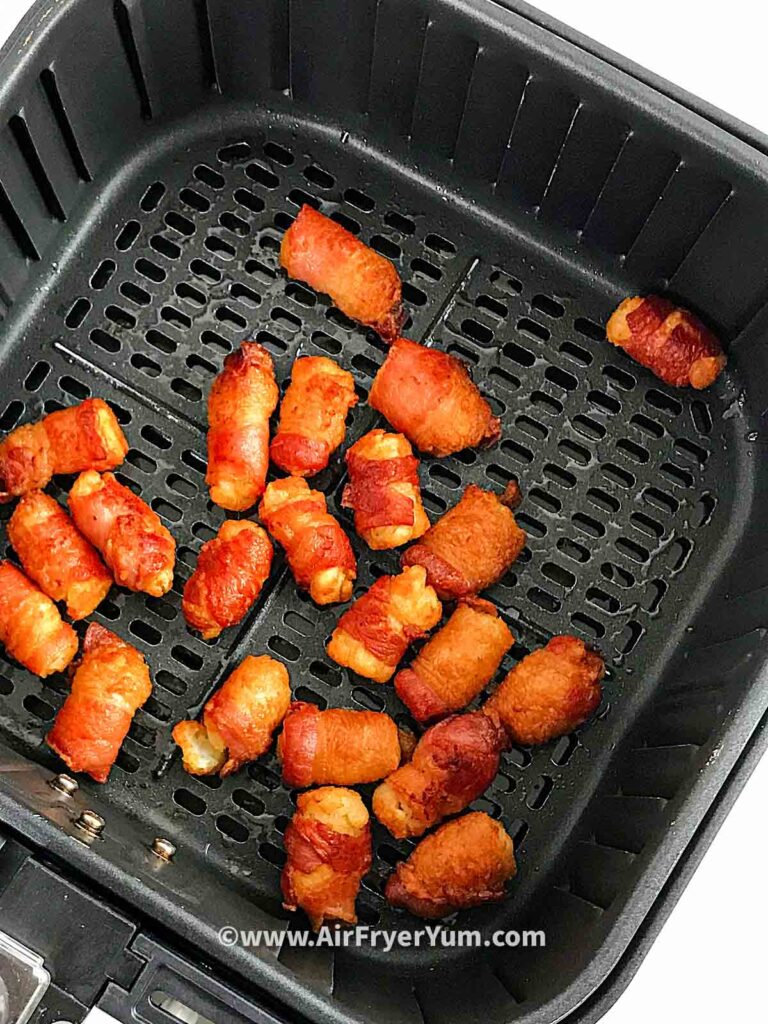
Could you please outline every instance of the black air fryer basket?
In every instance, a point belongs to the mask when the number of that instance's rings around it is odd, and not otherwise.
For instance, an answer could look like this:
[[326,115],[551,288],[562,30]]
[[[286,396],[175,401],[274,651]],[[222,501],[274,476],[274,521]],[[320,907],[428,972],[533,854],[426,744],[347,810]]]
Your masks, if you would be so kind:
[[[175,591],[160,600],[114,590],[95,616],[145,652],[156,684],[105,787],[83,779],[73,797],[48,785],[62,767],[42,741],[68,689],[63,676],[42,681],[0,660],[0,818],[8,834],[0,853],[0,926],[43,953],[68,1014],[97,1001],[122,1019],[167,1020],[159,992],[182,998],[218,1024],[275,1017],[378,1024],[595,1021],[621,990],[764,745],[768,483],[763,412],[768,406],[768,163],[763,139],[514,2],[469,0],[39,0],[2,54],[0,170],[0,430],[96,394],[111,402],[133,447],[119,475],[152,504],[179,541]],[[268,592],[242,626],[207,644],[186,630],[179,593],[199,550],[225,517],[204,488],[206,396],[225,355],[249,336],[268,347],[283,383],[297,354],[328,354],[354,373],[361,401],[350,420],[349,442],[376,422],[364,399],[385,351],[380,341],[278,268],[280,237],[304,202],[322,209],[395,263],[404,281],[408,335],[466,359],[504,425],[497,448],[421,463],[425,503],[438,516],[470,481],[498,489],[518,477],[525,497],[519,517],[530,543],[511,573],[489,592],[518,639],[502,670],[555,633],[572,632],[602,650],[609,667],[602,710],[577,733],[537,750],[513,749],[478,807],[501,819],[516,841],[520,871],[507,902],[461,915],[446,928],[545,929],[545,949],[244,949],[217,941],[219,928],[298,928],[279,905],[282,835],[294,807],[272,755],[225,780],[187,776],[169,735],[173,722],[197,714],[211,691],[246,652],[270,652],[289,667],[296,697],[322,705],[384,709],[404,718],[392,688],[364,682],[330,662],[323,650],[339,609],[314,607],[279,562]],[[727,373],[705,393],[669,389],[604,341],[605,319],[622,296],[662,290],[700,313],[729,344]],[[419,923],[384,904],[382,884],[410,849],[376,828],[374,864],[358,899],[361,922],[409,930]],[[396,553],[366,552],[357,541],[361,589],[396,565]],[[343,459],[337,457],[318,482],[342,520]],[[85,808],[104,817],[104,834],[92,840],[74,823]],[[155,835],[178,847],[170,863],[149,852]]]

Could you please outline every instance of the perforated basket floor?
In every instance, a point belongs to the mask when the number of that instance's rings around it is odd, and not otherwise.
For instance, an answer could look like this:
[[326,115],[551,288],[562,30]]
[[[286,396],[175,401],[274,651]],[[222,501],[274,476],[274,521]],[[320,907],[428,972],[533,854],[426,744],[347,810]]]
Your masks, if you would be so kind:
[[[674,589],[695,587],[694,545],[716,531],[718,480],[728,473],[721,451],[721,403],[664,389],[607,345],[600,325],[611,303],[510,246],[495,260],[474,236],[472,223],[449,222],[440,204],[361,167],[338,150],[313,144],[311,152],[284,133],[270,132],[216,148],[199,147],[141,192],[111,242],[81,261],[53,336],[16,353],[11,378],[20,380],[0,418],[3,430],[94,393],[111,401],[133,446],[118,477],[142,495],[168,524],[180,546],[175,591],[159,600],[114,590],[96,616],[145,652],[155,679],[155,694],[136,717],[106,792],[111,803],[140,815],[183,849],[194,849],[219,869],[244,873],[254,898],[276,908],[284,829],[292,812],[291,792],[281,785],[277,760],[269,756],[227,780],[186,776],[169,734],[173,722],[197,713],[214,688],[246,652],[268,652],[287,663],[295,696],[321,705],[383,709],[408,722],[391,687],[368,683],[330,662],[323,649],[340,609],[316,607],[300,593],[280,559],[266,591],[243,625],[206,644],[186,630],[179,596],[202,544],[214,535],[225,514],[210,503],[205,486],[205,397],[224,356],[245,337],[254,337],[272,352],[281,384],[299,354],[328,354],[355,373],[360,403],[351,415],[347,444],[378,422],[364,399],[384,352],[381,342],[278,268],[280,235],[303,202],[316,205],[395,262],[405,282],[409,336],[440,346],[466,360],[503,423],[503,439],[495,449],[422,462],[424,501],[433,518],[455,502],[468,482],[499,489],[515,476],[526,495],[519,517],[530,538],[512,572],[488,593],[513,628],[517,660],[556,632],[571,631],[602,650],[609,667],[605,701],[596,721],[540,751],[512,750],[486,796],[475,805],[502,819],[517,843],[523,886],[533,866],[548,862],[580,790],[588,793],[604,752],[622,729],[623,694],[654,682],[642,676],[644,638],[665,629],[663,613],[674,600]],[[53,769],[59,763],[40,743],[68,689],[63,676],[43,683],[6,661],[2,671],[3,728]],[[360,898],[362,920],[409,922],[387,910],[380,891],[394,864],[410,850],[377,827],[375,864]],[[371,553],[354,537],[359,562],[358,595],[381,573],[397,571],[398,552]],[[349,515],[339,505],[344,463],[339,456],[315,484],[330,496],[330,506],[354,536]],[[70,481],[58,479],[52,492],[63,499]],[[515,900],[483,917],[507,917]]]
[[[496,5],[388,0],[323,5],[327,20],[303,19],[304,4],[291,4],[290,32],[281,19],[286,3],[194,2],[200,21],[179,20],[173,41],[158,26],[170,6],[119,0],[106,15],[88,0],[68,0],[67,47],[53,29],[22,103],[15,103],[0,154],[1,431],[93,394],[113,404],[132,447],[119,476],[157,509],[178,541],[177,583],[162,601],[114,590],[95,616],[144,651],[153,673],[154,694],[137,716],[106,787],[82,779],[76,806],[92,806],[106,818],[105,840],[88,850],[73,839],[72,815],[43,781],[62,767],[43,741],[68,688],[64,676],[41,682],[3,658],[0,668],[1,817],[202,954],[312,1018],[441,1024],[524,1019],[529,1024],[563,1018],[602,982],[630,942],[765,709],[757,689],[768,564],[758,528],[768,496],[758,462],[765,394],[760,264],[767,190],[733,154],[708,164],[702,124],[673,139],[649,100],[645,111],[616,78],[610,94],[564,70],[566,57],[525,21],[502,23],[530,66],[547,70],[527,88],[523,64],[510,64]],[[194,715],[244,654],[267,652],[286,662],[295,696],[321,705],[381,709],[409,722],[391,687],[369,683],[335,666],[323,651],[340,609],[315,607],[295,586],[279,555],[264,594],[242,625],[207,644],[185,629],[179,599],[198,552],[224,519],[204,488],[206,396],[225,355],[248,337],[270,349],[282,387],[298,354],[327,354],[354,373],[360,402],[349,418],[347,446],[378,421],[364,400],[385,351],[380,341],[278,269],[279,239],[304,201],[316,205],[395,263],[404,282],[408,336],[466,359],[504,426],[498,446],[420,465],[425,505],[434,520],[473,482],[500,490],[514,476],[525,494],[518,518],[530,539],[514,570],[489,592],[517,638],[499,673],[554,634],[571,631],[602,651],[609,669],[598,715],[574,734],[535,750],[513,749],[478,807],[501,819],[517,844],[519,871],[506,902],[458,916],[447,928],[547,928],[546,951],[446,948],[246,951],[218,946],[215,929],[233,921],[294,927],[279,902],[282,838],[294,805],[272,754],[226,780],[186,776],[169,732],[176,721]],[[726,375],[705,394],[668,389],[605,342],[602,324],[636,280],[689,298],[735,341]],[[358,899],[362,922],[413,930],[416,921],[385,906],[382,884],[410,849],[375,826],[375,860]],[[365,551],[340,503],[344,453],[315,481],[351,535],[359,560],[358,594],[398,564],[398,554]],[[103,106],[75,90],[72,41],[90,30],[100,43],[77,48],[110,79]],[[330,9],[350,20],[349,64],[327,77],[324,55],[337,35]],[[268,102],[252,102],[249,89],[274,44]],[[159,867],[146,848],[156,834],[178,846],[173,863]],[[292,40],[290,83],[281,78],[283,30]],[[249,18],[274,13],[273,36],[259,34]],[[459,63],[465,90],[442,59],[447,45]],[[412,5],[433,12],[411,35]],[[137,141],[135,153],[120,147],[113,125]],[[360,101],[351,113],[337,110],[340,94]],[[71,481],[58,478],[50,491],[63,501]],[[189,74],[188,91],[162,83]],[[572,89],[592,99],[577,109]],[[370,53],[356,45],[371,29]],[[491,99],[503,88],[511,109]]]

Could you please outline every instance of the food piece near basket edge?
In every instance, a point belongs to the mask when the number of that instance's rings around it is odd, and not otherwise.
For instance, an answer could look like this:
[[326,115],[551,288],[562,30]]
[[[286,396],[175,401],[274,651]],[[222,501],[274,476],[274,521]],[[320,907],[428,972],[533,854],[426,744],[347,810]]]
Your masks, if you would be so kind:
[[103,471],[115,468],[123,462],[129,446],[112,409],[101,399],[93,398],[71,407],[50,413],[37,422],[17,427],[0,442],[0,502],[6,502],[29,491],[44,488],[54,475],[78,473],[89,469]]
[[401,297],[402,287],[397,271],[392,263],[369,247],[339,224],[305,204],[282,239],[279,261],[290,277],[303,281],[319,292],[327,294],[345,315],[375,330],[387,341],[395,340],[404,319]]
[[174,539],[155,512],[129,488],[119,482],[113,474],[86,471],[77,478],[68,496],[69,509],[77,529],[100,552],[118,585],[156,597],[165,595],[172,587],[176,548]]
[[424,644],[409,667],[399,671],[394,683],[397,694],[417,721],[424,722],[461,710],[469,704],[493,678],[504,656],[514,643],[512,634],[492,603],[482,599],[472,597],[461,600],[444,626]]
[[327,645],[327,653],[336,662],[371,680],[384,683],[390,679],[410,644],[415,640],[426,635],[440,620],[442,608],[433,588],[426,583],[426,571],[420,566],[413,566],[394,576],[382,576],[342,615]]
[[353,509],[356,531],[372,550],[391,549],[416,539],[425,533],[430,524],[422,503],[419,476],[419,464],[407,439],[401,434],[388,433],[380,429],[374,429],[362,436],[345,454],[350,479],[343,492],[342,506]]
[[346,431],[346,418],[349,411],[358,401],[352,374],[327,357],[307,356],[296,359],[291,370],[291,380],[280,405],[280,416],[277,431],[270,445],[270,458],[279,468],[294,476],[304,477],[313,475],[326,468],[333,453],[343,442]]
[[202,546],[195,569],[184,587],[182,609],[187,625],[200,632],[205,640],[216,638],[224,629],[240,623],[258,598],[271,570],[273,555],[272,545],[265,531],[258,525],[248,520],[225,520],[215,537]]
[[372,861],[371,832],[368,812],[359,795],[354,790],[328,786],[300,794],[297,800],[297,809],[285,832],[286,862],[280,877],[285,909],[293,911],[301,907],[306,913],[313,929],[318,930],[326,919],[356,924],[355,902],[362,878],[370,868]]
[[73,672],[70,691],[45,741],[73,772],[87,772],[96,782],[105,783],[136,712],[146,701],[153,690],[148,667],[140,652],[98,623],[90,623],[84,640],[82,657]]
[[355,555],[348,538],[340,524],[327,510],[326,498],[322,492],[310,489],[306,481],[295,476],[276,480],[268,484],[259,507],[259,516],[271,535],[284,549],[289,566],[298,586],[309,591],[312,600],[319,605],[347,601],[351,596],[357,571]]
[[374,791],[372,806],[376,818],[398,839],[420,835],[445,817],[460,812],[487,789],[497,774],[500,754],[505,742],[504,734],[496,722],[480,711],[450,717],[429,728],[420,739],[408,764],[403,765],[386,778]]
[[443,918],[456,911],[504,899],[506,884],[516,873],[513,841],[501,824],[483,812],[472,812],[442,825],[418,844],[406,861],[399,863],[385,886],[385,897],[392,906],[404,908],[417,916],[427,919]]
[[0,561],[0,640],[7,653],[31,672],[43,678],[65,669],[77,652],[78,638],[73,628],[63,621],[55,603],[9,561]]
[[713,384],[726,365],[727,360],[717,337],[703,325],[694,314],[661,297],[652,295],[645,297],[638,296],[625,299],[610,317],[606,330],[608,340],[668,384],[676,387],[691,386],[696,389],[703,389]]
[[8,538],[26,573],[53,601],[65,601],[68,615],[76,621],[90,615],[107,595],[113,583],[112,576],[103,563],[95,549],[80,533],[65,510],[53,498],[41,491],[33,491],[23,495],[14,510],[7,527]]
[[407,549],[400,558],[403,567],[421,565],[426,569],[428,581],[442,600],[454,600],[476,594],[499,580],[519,556],[526,542],[526,534],[516,523],[512,510],[520,501],[520,492],[516,483],[510,482],[501,496],[472,484],[467,487],[458,503],[442,515],[416,544]]
[[206,775],[218,773],[223,777],[237,771],[242,765],[263,755],[270,747],[274,732],[283,720],[291,701],[290,681],[285,665],[268,656],[247,656],[206,703],[201,721],[184,721],[177,724],[172,731],[173,739],[182,749],[184,769],[191,774]]
[[535,650],[516,665],[481,709],[503,727],[512,741],[524,745],[540,744],[570,732],[581,724],[596,710],[601,698],[601,681],[605,671],[602,657],[587,647],[582,640],[572,636],[555,636],[544,648]]
[[391,347],[371,386],[368,403],[383,415],[396,431],[403,433],[419,450],[438,457],[443,457],[470,447],[486,447],[498,441],[501,431],[501,424],[471,378],[467,367],[457,358],[443,351],[422,345],[405,338],[398,338]]
[[278,739],[278,756],[281,762],[283,778],[287,785],[304,788],[314,785],[354,785],[377,781],[393,772],[400,762],[401,750],[397,724],[385,713],[339,708],[321,710],[315,705],[299,701],[292,704],[283,722],[283,727]]
[[208,414],[209,428],[207,438],[208,465],[206,479],[212,501],[221,507],[233,511],[244,511],[252,507],[263,493],[269,462],[269,420],[278,403],[279,393],[275,378],[272,357],[261,344],[245,340],[237,350],[225,358],[223,369],[214,380],[208,400]]

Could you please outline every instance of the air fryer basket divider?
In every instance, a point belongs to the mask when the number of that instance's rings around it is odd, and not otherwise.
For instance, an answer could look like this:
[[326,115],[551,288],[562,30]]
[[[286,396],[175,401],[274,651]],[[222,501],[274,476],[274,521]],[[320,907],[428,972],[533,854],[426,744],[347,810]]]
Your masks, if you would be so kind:
[[[694,134],[699,118],[677,127],[676,151],[649,95],[603,69],[616,95],[578,71],[591,102],[574,105],[573,49],[488,5],[425,3],[431,15],[403,43],[394,94],[380,92],[383,57],[406,10],[397,0],[376,4],[372,50],[354,51],[353,70],[369,69],[349,131],[328,124],[351,73],[322,82],[316,65],[302,65],[345,16],[351,33],[367,29],[372,5],[340,2],[313,33],[293,4],[291,96],[317,112],[296,118],[282,90],[282,50],[271,50],[272,113],[258,112],[239,89],[265,68],[241,64],[241,32],[224,62],[215,41],[247,14],[244,3],[194,3],[195,23],[180,20],[173,46],[160,30],[163,8],[118,0],[108,17],[84,0],[70,0],[49,33],[59,41],[0,151],[0,241],[10,256],[0,267],[8,315],[3,377],[13,383],[0,414],[2,430],[94,393],[112,402],[133,446],[120,476],[155,506],[180,543],[175,591],[160,601],[114,591],[97,616],[147,653],[156,690],[135,721],[107,788],[84,782],[79,795],[108,819],[107,836],[92,852],[25,811],[32,808],[72,834],[72,816],[41,781],[60,766],[41,741],[67,690],[63,678],[39,682],[3,658],[0,667],[3,736],[30,767],[0,777],[0,798],[5,820],[212,954],[313,1016],[340,1019],[366,1011],[382,1017],[465,1019],[481,995],[493,1020],[541,1020],[571,1007],[604,978],[652,902],[655,881],[665,879],[765,709],[757,687],[760,603],[736,595],[758,592],[768,567],[754,522],[766,486],[755,470],[752,404],[764,384],[744,396],[741,365],[761,367],[756,268],[749,261],[764,214],[762,170],[712,153]],[[605,703],[595,721],[543,750],[512,750],[479,807],[502,819],[518,843],[520,871],[508,903],[462,915],[451,927],[551,926],[553,944],[539,954],[454,950],[261,951],[221,950],[214,932],[223,923],[295,925],[278,906],[283,832],[294,806],[272,755],[226,781],[185,776],[169,736],[172,723],[193,713],[244,653],[266,651],[288,664],[296,696],[322,705],[382,708],[407,721],[391,690],[353,677],[327,660],[322,647],[338,615],[298,593],[280,558],[265,596],[241,627],[208,644],[185,630],[179,594],[198,552],[224,517],[205,492],[205,397],[225,354],[247,336],[267,345],[283,384],[297,354],[329,354],[352,371],[362,400],[385,353],[381,343],[277,267],[280,236],[304,201],[335,217],[399,266],[411,319],[405,333],[464,358],[505,425],[496,449],[422,462],[425,505],[436,516],[472,481],[499,489],[514,475],[526,496],[519,516],[531,539],[521,560],[491,593],[518,640],[501,671],[556,632],[571,631],[600,647],[609,664]],[[743,334],[725,379],[710,395],[669,391],[606,344],[601,325],[629,280],[656,278],[684,296],[702,293],[708,246],[714,246],[727,283],[706,313]],[[78,26],[102,39],[114,86],[90,121],[78,106],[66,44]],[[390,870],[411,849],[375,827],[376,860],[359,898],[362,922],[411,928],[413,921],[386,908],[380,892]],[[119,116],[128,134],[185,110],[184,102],[202,110],[150,137],[123,167],[107,120]],[[506,151],[498,152],[506,111],[482,108],[501,83],[520,103]],[[397,564],[396,554],[365,552],[355,538],[360,561],[359,592]],[[344,460],[338,455],[317,482],[348,529],[351,517],[339,505]],[[181,854],[159,875],[145,849],[154,834],[171,837]],[[38,299],[24,299],[23,279],[51,251],[58,252]],[[204,79],[183,95],[164,89],[164,75],[187,75],[195,51]],[[729,230],[738,234],[744,271],[732,285],[733,253],[716,247]],[[349,443],[376,422],[363,400],[350,417]],[[390,133],[408,129],[419,157],[410,167]],[[538,73],[526,78],[505,50],[522,45]],[[279,40],[281,2],[258,7]],[[434,187],[451,159],[457,192]],[[502,159],[491,195],[486,189],[490,152]],[[442,82],[442,105],[429,110],[429,80]],[[440,71],[445,48],[457,38],[455,69]],[[642,130],[628,129],[627,94],[644,109],[631,108]],[[25,173],[38,191],[16,203]],[[388,116],[379,136],[358,126]],[[87,201],[98,181],[104,192],[98,207]],[[63,499],[70,481],[58,479],[51,491]],[[578,244],[562,244],[579,223]],[[103,154],[93,142],[110,134]],[[201,906],[203,887],[217,896]]]

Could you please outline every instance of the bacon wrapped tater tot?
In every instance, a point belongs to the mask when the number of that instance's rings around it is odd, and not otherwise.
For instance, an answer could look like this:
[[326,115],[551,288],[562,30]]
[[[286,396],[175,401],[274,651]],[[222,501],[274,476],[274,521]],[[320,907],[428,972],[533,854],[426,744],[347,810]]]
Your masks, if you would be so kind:
[[300,478],[292,477],[273,481],[267,487],[259,508],[259,515],[271,535],[284,549],[289,566],[298,586],[309,591],[311,598],[319,605],[347,601],[351,596],[356,575],[356,559],[349,540],[340,524],[328,511],[325,495],[318,491],[310,489],[306,481]]
[[450,717],[428,729],[417,744],[410,762],[401,766],[375,789],[373,796],[373,811],[378,820],[398,839],[420,835],[443,818],[460,812],[485,791],[497,774],[500,754],[504,744],[504,732],[488,717],[479,711]]
[[182,609],[188,625],[201,633],[205,640],[215,638],[226,628],[240,623],[258,598],[271,570],[273,551],[272,545],[265,531],[258,525],[247,520],[226,520],[219,529],[217,536],[203,545],[194,571],[184,587]]
[[128,451],[128,444],[111,408],[102,399],[89,399],[77,405],[51,413],[38,422],[21,426],[8,435],[0,444],[0,503],[33,490],[44,488],[55,474],[69,474],[91,469],[102,471],[113,469],[122,463]]
[[427,634],[440,620],[442,608],[434,590],[426,582],[426,571],[420,566],[414,566],[395,576],[382,576],[343,614],[327,645],[327,653],[336,662],[371,680],[384,683],[390,679],[411,643]]
[[175,560],[175,541],[156,513],[139,497],[110,473],[100,474],[88,470],[78,477],[69,494],[68,501],[71,514],[77,529],[101,553],[117,584],[131,590],[144,592],[158,598],[171,590]]
[[273,462],[284,471],[294,476],[305,477],[318,473],[326,467],[332,454],[344,441],[347,413],[357,402],[353,376],[328,357],[307,356],[297,359],[293,365],[290,384],[282,400],[277,432],[271,443],[270,454]]
[[277,405],[279,397],[272,359],[268,351],[258,343],[247,341],[224,359],[224,368],[214,380],[208,402],[208,465],[206,479],[212,502],[228,510],[243,511],[252,507],[263,493],[269,462],[269,420]]
[[66,602],[67,613],[72,619],[79,620],[91,614],[106,596],[112,584],[112,577],[100,559],[95,549],[78,531],[66,511],[51,497],[40,491],[34,491],[23,496],[14,511],[8,524],[8,537],[26,573],[52,600]]
[[465,365],[457,358],[445,352],[425,346],[404,338],[398,338],[391,347],[385,361],[375,377],[369,396],[369,404],[383,415],[396,430],[402,433],[420,450],[434,456],[443,457],[468,447],[486,447],[495,443],[499,438],[501,430],[500,422],[473,382]]
[[62,671],[75,656],[78,646],[77,635],[70,625],[64,622],[54,602],[9,561],[0,561],[0,641],[7,653],[34,674],[43,677]]
[[418,565],[426,569],[428,581],[442,600],[454,600],[473,595],[497,582],[516,560],[526,543],[526,534],[517,524],[511,510],[519,503],[519,488],[512,482],[501,496],[491,491],[485,491],[473,484],[468,486],[459,502],[439,519],[416,544],[402,554],[401,563],[404,567]]
[[387,882],[384,895],[392,906],[404,908],[419,917],[427,919],[443,918],[459,910],[504,899],[506,884],[516,873],[513,843],[501,824],[482,812],[473,812],[445,824],[420,842],[407,860],[399,864]]
[[336,305],[345,315],[374,329],[388,342],[397,336],[404,318],[401,299],[402,290],[399,275],[391,262],[367,246],[339,224],[305,204],[283,238],[279,260],[290,277],[303,281],[318,291],[328,294]]
[[465,708],[492,679],[506,653],[514,643],[513,635],[490,602],[475,597],[461,600],[444,627],[425,644],[409,667],[400,671],[395,678],[395,690],[417,721],[422,722],[442,717]]
[[696,389],[706,388],[715,381],[725,366],[727,361],[719,340],[692,313],[659,296],[626,298],[608,320],[607,337],[612,344],[625,350],[630,357],[650,370],[667,384],[678,387],[691,386]]
[[572,731],[581,724],[595,711],[601,700],[601,680],[604,674],[604,663],[600,655],[592,651],[578,638],[568,635],[553,637],[545,647],[534,651],[517,664],[481,709],[503,728],[514,742],[525,745],[541,744]]
[[282,764],[283,778],[288,785],[303,788],[315,785],[356,785],[379,780],[394,771],[400,762],[401,752],[398,729],[393,719],[384,713],[343,709],[322,710],[307,702],[294,702],[286,715],[278,741],[278,756]]
[[418,538],[426,532],[430,524],[422,503],[419,478],[419,462],[413,455],[411,445],[403,435],[388,433],[380,429],[374,429],[363,436],[348,450],[346,457],[349,474],[349,483],[344,489],[342,505],[354,509],[355,529],[372,550],[380,550],[393,548]]
[[289,675],[284,665],[268,656],[247,656],[206,703],[201,721],[182,721],[173,728],[172,736],[182,750],[184,769],[191,774],[204,775],[218,773],[223,777],[237,771],[243,764],[257,759],[269,749],[275,729],[280,725],[289,707],[291,699]]
[[96,782],[105,783],[136,712],[147,700],[152,690],[150,674],[144,658],[138,650],[99,624],[90,623],[84,640],[82,655],[73,673],[70,691],[45,741],[72,771],[88,773]]
[[285,908],[292,911],[301,908],[307,915],[313,929],[318,930],[327,919],[356,924],[355,902],[362,878],[370,868],[372,860],[369,814],[359,795],[349,788],[323,787],[298,796],[297,810],[285,832],[286,863],[281,876],[281,885]]

